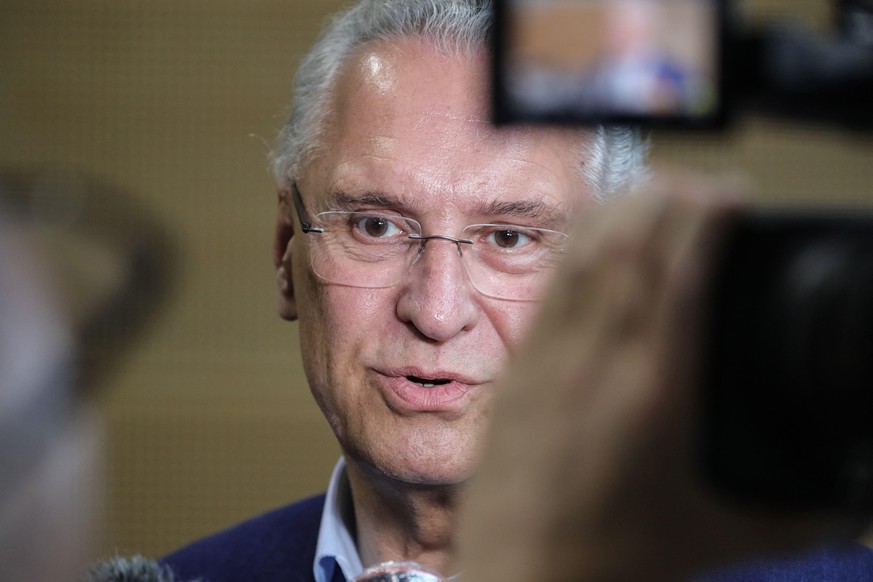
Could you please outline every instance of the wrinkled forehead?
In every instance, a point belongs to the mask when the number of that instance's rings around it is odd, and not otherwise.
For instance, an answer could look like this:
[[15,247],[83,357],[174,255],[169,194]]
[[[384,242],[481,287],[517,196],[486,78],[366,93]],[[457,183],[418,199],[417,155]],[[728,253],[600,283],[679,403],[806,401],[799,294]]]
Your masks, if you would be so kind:
[[393,175],[396,183],[419,189],[430,184],[445,190],[480,189],[484,186],[503,191],[511,184],[523,190],[534,188],[545,192],[567,190],[570,181],[579,178],[577,164],[585,136],[578,131],[528,127],[496,128],[489,122],[488,61],[484,49],[470,54],[446,53],[421,38],[371,42],[348,62],[335,87],[331,111],[322,139],[324,150],[313,165],[328,185],[364,174]]
[[435,140],[447,136],[464,137],[479,142],[496,135],[488,120],[486,58],[483,50],[465,54],[448,54],[438,49],[426,40],[417,38],[401,38],[388,41],[369,42],[347,63],[334,90],[332,113],[329,124],[336,138],[342,139],[362,134],[420,135]]

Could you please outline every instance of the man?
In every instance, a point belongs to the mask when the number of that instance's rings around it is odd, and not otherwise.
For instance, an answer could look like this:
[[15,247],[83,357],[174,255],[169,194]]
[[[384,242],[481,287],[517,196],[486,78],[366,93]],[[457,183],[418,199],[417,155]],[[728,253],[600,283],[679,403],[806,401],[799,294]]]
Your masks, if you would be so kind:
[[[574,131],[532,128],[496,129],[488,123],[486,40],[491,17],[484,1],[364,1],[334,21],[311,50],[297,75],[294,110],[280,136],[275,158],[279,210],[274,252],[281,316],[299,323],[305,371],[313,393],[344,451],[324,498],[307,499],[187,547],[165,559],[181,579],[228,580],[348,580],[383,562],[413,561],[449,577],[459,569],[456,537],[461,492],[478,464],[496,385],[528,333],[562,255],[586,256],[566,234],[606,198],[632,189],[644,175],[644,148],[636,134],[623,130]],[[558,343],[544,334],[544,361],[529,361],[524,377],[530,394],[543,390],[543,408],[556,411],[544,387],[577,384],[578,370],[555,365],[596,346]],[[699,201],[683,205],[692,229],[677,228],[687,248],[732,212],[733,203]],[[638,258],[646,240],[612,252]],[[641,219],[653,213],[647,207],[631,212]],[[673,207],[665,202],[653,205],[658,214]],[[613,280],[621,291],[634,280]],[[575,287],[586,283],[584,273],[576,273]],[[617,230],[635,232],[633,220]],[[618,293],[613,310],[625,308]]]

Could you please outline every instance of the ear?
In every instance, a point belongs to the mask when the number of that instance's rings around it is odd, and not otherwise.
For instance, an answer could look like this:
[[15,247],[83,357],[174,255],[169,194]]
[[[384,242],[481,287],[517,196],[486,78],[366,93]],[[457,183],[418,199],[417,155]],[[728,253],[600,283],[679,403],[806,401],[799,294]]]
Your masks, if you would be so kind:
[[298,316],[292,276],[292,255],[290,246],[294,233],[294,216],[290,199],[290,192],[287,184],[281,184],[277,186],[278,201],[276,226],[272,252],[274,265],[276,269],[277,299],[277,306],[279,314],[282,318],[291,321],[296,320]]

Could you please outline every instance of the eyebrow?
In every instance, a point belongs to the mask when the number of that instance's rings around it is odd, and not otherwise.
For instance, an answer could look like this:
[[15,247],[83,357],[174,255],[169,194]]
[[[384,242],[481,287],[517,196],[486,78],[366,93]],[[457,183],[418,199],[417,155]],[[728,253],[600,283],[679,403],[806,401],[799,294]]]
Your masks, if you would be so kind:
[[[550,205],[538,200],[527,200],[513,201],[493,200],[482,203],[477,209],[478,214],[488,219],[500,217],[505,219],[522,218],[536,221],[540,227],[558,229],[566,223],[566,215],[560,207]],[[401,213],[415,211],[409,205],[396,196],[376,191],[367,191],[360,194],[351,194],[342,190],[336,190],[329,193],[323,203],[326,209],[340,211],[354,211],[366,206],[388,209]]]
[[501,216],[534,219],[547,226],[555,226],[564,222],[564,214],[560,208],[548,205],[541,201],[526,200],[518,201],[508,201],[494,200],[484,204],[480,208],[480,214],[487,216]]
[[357,210],[364,206],[372,206],[400,211],[407,207],[397,197],[374,191],[368,191],[358,195],[353,195],[341,190],[330,192],[323,204],[330,210],[348,211]]

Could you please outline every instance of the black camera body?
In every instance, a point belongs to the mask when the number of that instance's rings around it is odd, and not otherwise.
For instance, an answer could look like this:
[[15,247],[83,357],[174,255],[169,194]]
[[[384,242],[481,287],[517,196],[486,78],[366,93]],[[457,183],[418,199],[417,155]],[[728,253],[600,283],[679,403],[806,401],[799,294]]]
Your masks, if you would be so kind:
[[873,217],[817,214],[749,215],[730,233],[721,262],[711,283],[711,317],[701,382],[703,403],[703,463],[710,481],[726,492],[753,503],[788,509],[809,508],[843,511],[858,514],[873,512]]

